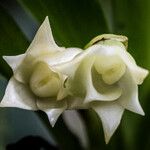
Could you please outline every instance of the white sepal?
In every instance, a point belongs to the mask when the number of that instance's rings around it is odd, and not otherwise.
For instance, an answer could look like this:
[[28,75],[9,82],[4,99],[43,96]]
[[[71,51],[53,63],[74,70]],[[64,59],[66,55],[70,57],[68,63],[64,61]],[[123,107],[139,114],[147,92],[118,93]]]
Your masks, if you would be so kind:
[[52,127],[54,126],[58,118],[63,112],[67,108],[67,104],[66,101],[56,101],[55,97],[54,99],[52,98],[46,98],[48,99],[44,98],[46,99],[38,99],[37,101],[37,105],[38,109],[39,109],[45,112],[47,115],[51,125],[52,125]]
[[99,103],[99,104],[97,103],[92,106],[92,107],[96,112],[101,119],[104,131],[105,138],[105,142],[108,143],[111,137],[116,130],[120,123],[124,110],[124,108],[115,102],[110,102],[106,103]]
[[50,123],[53,128],[54,126],[57,121],[57,120],[59,117],[65,110],[64,108],[54,108],[52,109],[44,110],[44,111],[47,115]]
[[19,82],[13,77],[12,77],[9,82],[6,89],[5,94],[1,102],[1,106],[4,107],[16,107],[24,109],[33,110],[37,110],[36,102],[36,98],[32,93],[27,86],[28,85],[25,85]]
[[34,38],[27,51],[27,53],[33,53],[31,54],[36,55],[40,53],[46,53],[50,52],[52,53],[60,50],[59,49],[59,48],[55,42],[53,36],[52,31],[50,26],[48,17],[46,17],[44,21],[38,30]]
[[126,48],[120,48],[122,47],[118,48],[118,52],[120,56],[123,60],[130,71],[133,79],[134,79],[135,83],[138,84],[142,84],[147,75],[148,75],[149,71],[143,68],[139,67],[136,63],[134,59],[125,49]]
[[119,82],[119,86],[121,87],[123,91],[121,96],[118,101],[119,101],[120,105],[122,105],[124,108],[136,113],[143,115],[144,115],[144,112],[139,102],[138,95],[138,86],[135,82],[133,78],[132,74],[127,68],[126,72]]
[[13,72],[15,72],[19,65],[21,65],[22,62],[26,55],[24,54],[20,54],[22,55],[10,56],[3,56],[3,58],[7,63],[7,65],[8,63],[11,68],[12,68]]

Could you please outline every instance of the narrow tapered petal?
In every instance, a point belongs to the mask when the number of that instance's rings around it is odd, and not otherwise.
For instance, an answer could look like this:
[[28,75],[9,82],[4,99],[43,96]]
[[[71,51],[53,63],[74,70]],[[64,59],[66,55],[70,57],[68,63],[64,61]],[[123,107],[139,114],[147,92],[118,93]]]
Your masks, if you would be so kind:
[[39,61],[44,57],[50,57],[51,55],[61,51],[65,50],[65,48],[61,48],[57,46],[54,40],[50,26],[49,21],[47,16],[46,18],[40,27],[35,36],[32,42],[26,52],[26,56],[23,61],[22,63],[17,69],[14,75],[17,80],[23,83],[27,83],[29,79],[30,74],[31,76],[32,69],[37,61],[39,60]]
[[49,120],[52,127],[54,126],[58,118],[63,112],[67,107],[66,101],[57,101],[54,99],[39,99],[38,101],[37,99],[37,103],[38,109],[39,109],[43,111],[47,114]]
[[135,80],[136,84],[140,84],[139,85],[143,83],[144,80],[147,76],[149,72],[149,71],[145,69],[138,66],[134,67],[130,67],[132,68],[130,69],[132,73],[133,79]]
[[54,126],[57,121],[57,120],[61,114],[62,114],[65,109],[66,108],[56,108],[52,109],[46,110],[44,112],[47,114],[49,121],[52,127],[54,127]]
[[104,131],[105,138],[105,142],[108,143],[111,137],[116,130],[120,123],[124,110],[124,108],[115,102],[110,102],[106,103],[102,103],[98,104],[98,103],[92,106],[92,107],[96,112],[101,119]]
[[118,52],[120,56],[128,67],[129,71],[130,70],[132,77],[136,84],[142,84],[147,75],[148,75],[149,71],[143,68],[138,66],[135,61],[133,57],[126,51],[125,52],[125,48],[118,48]]
[[36,98],[31,92],[27,86],[21,83],[20,83],[12,77],[9,82],[6,89],[5,94],[1,102],[1,106],[4,107],[16,107],[24,109],[33,110],[37,110],[36,102]]
[[139,102],[138,95],[138,87],[134,80],[133,79],[131,72],[127,69],[126,72],[122,78],[119,82],[119,86],[121,87],[123,91],[121,97],[120,96],[119,100],[120,106],[121,104],[124,108],[139,114],[144,115],[143,109],[142,108]]
[[8,63],[11,68],[12,68],[13,72],[15,72],[18,67],[22,62],[26,55],[24,54],[20,54],[22,55],[10,56],[3,56],[3,59]]
[[60,50],[59,49],[59,48],[55,42],[53,37],[51,28],[50,26],[48,17],[46,17],[44,21],[38,30],[34,38],[27,51],[27,53],[32,53],[32,55],[36,55],[40,53],[45,53],[52,52],[52,53]]

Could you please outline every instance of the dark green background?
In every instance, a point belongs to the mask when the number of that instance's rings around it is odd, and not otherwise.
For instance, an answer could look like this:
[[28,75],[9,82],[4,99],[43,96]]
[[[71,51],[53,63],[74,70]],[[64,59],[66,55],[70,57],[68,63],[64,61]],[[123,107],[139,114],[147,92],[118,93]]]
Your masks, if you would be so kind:
[[[58,45],[68,47],[79,47],[83,48],[92,38],[100,34],[107,33],[112,33],[126,35],[129,39],[129,46],[128,50],[133,56],[139,65],[150,69],[150,0],[16,0],[0,0],[0,98],[1,100],[8,80],[12,74],[11,70],[8,66],[2,59],[1,55],[14,55],[24,53],[32,39],[39,26],[47,15],[50,21],[54,37]],[[121,124],[108,145],[105,145],[101,123],[96,114],[92,110],[80,111],[78,112],[85,124],[89,141],[88,145],[88,149],[93,150],[98,150],[102,149],[113,150],[119,149],[126,150],[149,150],[150,144],[150,95],[149,91],[150,85],[150,77],[148,77],[139,89],[139,96],[141,104],[145,112],[146,116],[143,117],[133,113],[126,111],[123,117]],[[5,108],[0,108],[0,150],[5,148],[8,143],[12,143],[17,141],[23,137],[30,135],[39,135],[48,141],[52,144],[56,144],[63,150],[83,149],[78,139],[66,126],[62,118],[59,119],[55,127],[52,129],[49,124],[46,115],[41,112],[34,112],[12,108],[11,109]]]

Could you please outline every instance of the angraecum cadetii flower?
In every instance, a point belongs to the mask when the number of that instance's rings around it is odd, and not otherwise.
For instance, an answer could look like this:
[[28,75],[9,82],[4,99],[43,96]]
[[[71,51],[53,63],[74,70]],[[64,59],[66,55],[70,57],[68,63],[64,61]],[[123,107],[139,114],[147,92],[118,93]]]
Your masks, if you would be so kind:
[[62,112],[67,109],[87,109],[92,108],[98,115],[101,119],[104,130],[106,144],[108,142],[120,123],[124,110],[127,109],[139,114],[144,115],[144,113],[140,105],[138,98],[138,85],[141,84],[147,75],[148,71],[138,66],[137,65],[134,59],[127,51],[127,37],[118,35],[106,34],[98,36],[89,42],[84,50],[77,48],[68,48],[60,47],[55,43],[47,16],[44,22],[43,22],[31,44],[25,53],[17,56],[5,56],[3,57],[13,70],[13,76],[9,82],[4,96],[1,102],[1,107],[17,107],[32,110],[41,110],[47,113],[51,125],[53,126]]

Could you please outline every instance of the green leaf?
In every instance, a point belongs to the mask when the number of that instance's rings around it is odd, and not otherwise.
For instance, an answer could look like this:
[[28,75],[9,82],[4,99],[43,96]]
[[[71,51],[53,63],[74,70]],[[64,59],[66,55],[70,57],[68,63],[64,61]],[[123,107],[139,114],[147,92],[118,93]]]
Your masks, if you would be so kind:
[[105,18],[101,8],[100,9],[99,4],[97,0],[44,0],[34,0],[30,1],[26,0],[18,0],[26,10],[30,12],[40,23],[43,21],[46,16],[49,16],[49,18],[52,28],[53,33],[57,43],[60,45],[68,47],[70,46],[73,47],[83,47],[95,36],[105,32],[108,32],[108,30]]
[[7,85],[7,81],[5,77],[0,74],[0,101],[4,95],[5,89]]
[[26,49],[28,44],[28,42],[23,34],[20,30],[19,28],[13,20],[7,13],[4,8],[0,5],[0,19],[1,17],[0,26],[0,58],[0,62],[1,74],[2,72],[5,76],[10,77],[11,73],[11,70],[4,60],[2,58],[3,55],[15,55],[23,53]]
[[[150,27],[149,29],[150,23],[149,19],[150,15],[150,1],[144,0],[136,0],[132,1],[128,0],[115,0],[113,4],[113,8],[115,27],[115,33],[122,34],[126,35],[129,39],[129,51],[134,57],[138,65],[145,67],[148,69],[150,68],[150,49],[149,51],[150,44],[149,39],[150,41]],[[146,116],[144,117],[139,116],[129,113],[125,113],[122,124],[123,129],[122,129],[124,137],[126,141],[125,145],[128,145],[127,149],[133,149],[133,147],[138,149],[144,149],[145,144],[150,136],[144,136],[146,135],[150,135],[146,132],[150,130],[147,126],[148,123],[150,123],[149,117],[150,113],[149,109],[150,105],[149,101],[150,93],[149,95],[150,81],[150,75],[144,82],[139,91],[139,99],[141,103],[146,114]],[[146,137],[142,140],[141,137]]]

